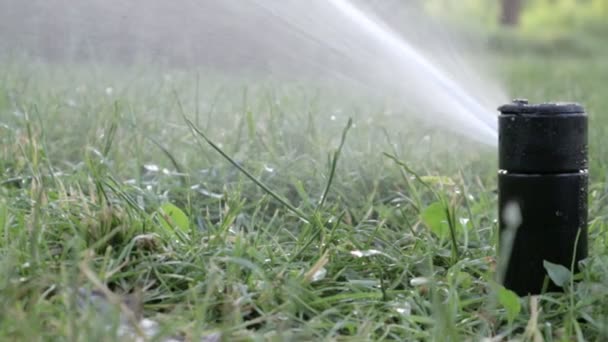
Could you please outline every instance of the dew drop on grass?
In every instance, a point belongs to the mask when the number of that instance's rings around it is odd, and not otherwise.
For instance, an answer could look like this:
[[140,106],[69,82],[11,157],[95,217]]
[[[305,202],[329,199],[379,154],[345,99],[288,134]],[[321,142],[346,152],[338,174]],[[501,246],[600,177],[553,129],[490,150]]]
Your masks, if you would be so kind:
[[323,267],[322,267],[316,271],[313,275],[311,281],[312,282],[316,282],[322,280],[326,277],[327,274],[327,270]]
[[149,172],[158,172],[160,170],[159,166],[158,166],[154,164],[145,164],[144,167],[145,170]]
[[194,190],[203,195],[209,197],[216,199],[221,199],[224,197],[223,194],[219,193],[215,193],[204,188],[199,184],[197,184],[190,187],[191,190]]
[[358,250],[354,250],[350,252],[351,255],[358,258],[365,257],[373,256],[376,255],[383,254],[382,252],[374,249],[369,249],[371,250],[366,250],[362,251]]
[[266,164],[264,164],[264,169],[266,172],[273,173],[275,171],[274,168]]
[[407,316],[411,315],[411,313],[412,309],[410,304],[407,302],[403,302],[405,303],[397,303],[394,308],[396,312],[402,315]]
[[415,287],[418,286],[424,285],[429,283],[430,281],[428,278],[424,277],[415,277],[410,280],[410,285]]

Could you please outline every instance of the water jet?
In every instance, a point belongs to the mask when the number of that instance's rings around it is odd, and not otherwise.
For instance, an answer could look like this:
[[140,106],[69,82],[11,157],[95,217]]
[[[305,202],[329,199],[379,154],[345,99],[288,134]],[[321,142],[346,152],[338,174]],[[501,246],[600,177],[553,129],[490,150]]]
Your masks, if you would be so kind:
[[[512,103],[499,107],[499,173],[498,177],[500,250],[504,269],[500,280],[505,287],[520,295],[537,294],[542,292],[547,273],[542,263],[546,261],[577,270],[578,262],[587,256],[587,213],[588,167],[587,116],[582,106],[574,103],[556,103],[530,104],[525,100],[516,100]],[[550,283],[548,290],[559,290],[557,286]]]

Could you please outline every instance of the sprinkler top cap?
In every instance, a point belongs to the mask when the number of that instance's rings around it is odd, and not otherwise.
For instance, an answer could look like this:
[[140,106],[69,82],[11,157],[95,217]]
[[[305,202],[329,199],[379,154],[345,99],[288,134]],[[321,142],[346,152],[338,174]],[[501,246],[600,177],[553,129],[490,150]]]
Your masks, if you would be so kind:
[[498,109],[502,114],[536,114],[540,115],[549,114],[584,114],[585,112],[583,106],[577,103],[561,103],[563,102],[553,103],[529,104],[527,99],[516,99],[511,103],[500,106]]
[[498,108],[502,113],[498,117],[499,155],[499,168],[510,173],[541,174],[577,173],[588,168],[588,118],[581,105],[572,103],[555,103],[529,104],[524,100],[518,100]]

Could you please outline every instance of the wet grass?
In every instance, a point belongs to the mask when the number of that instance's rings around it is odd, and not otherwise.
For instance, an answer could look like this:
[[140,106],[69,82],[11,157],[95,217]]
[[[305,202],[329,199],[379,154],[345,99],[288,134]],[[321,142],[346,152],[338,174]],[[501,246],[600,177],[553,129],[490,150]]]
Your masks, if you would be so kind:
[[[148,317],[160,323],[160,336],[210,340],[221,335],[224,340],[448,340],[513,339],[559,341],[608,339],[608,261],[605,220],[608,202],[605,178],[608,157],[601,140],[608,128],[603,112],[608,103],[603,91],[608,74],[608,62],[599,58],[555,58],[510,56],[504,60],[503,77],[513,95],[534,100],[577,100],[587,107],[591,120],[590,253],[579,282],[562,293],[517,299],[496,284],[496,162],[494,150],[424,126],[387,107],[307,85],[263,83],[247,87],[238,82],[220,79],[203,70],[184,72],[149,67],[134,68],[93,65],[52,65],[14,60],[4,61],[0,70],[0,272],[0,340],[117,340],[118,312]],[[76,291],[89,288],[112,298],[117,310],[82,309]]]

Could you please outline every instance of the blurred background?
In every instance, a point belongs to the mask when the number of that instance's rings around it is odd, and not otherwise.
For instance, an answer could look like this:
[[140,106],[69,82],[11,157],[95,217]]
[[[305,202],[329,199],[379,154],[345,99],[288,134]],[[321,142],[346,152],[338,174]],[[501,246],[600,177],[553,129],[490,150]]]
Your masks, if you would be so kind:
[[[446,0],[430,0],[425,2],[426,8],[432,13],[445,19],[458,23],[460,27],[466,30],[470,33],[479,32],[488,36],[487,42],[490,47],[503,51],[513,51],[517,48],[524,48],[534,52],[553,52],[583,54],[590,54],[605,46],[608,38],[608,0],[463,0],[458,2]],[[470,20],[477,17],[478,21]]]
[[[0,47],[4,53],[21,50],[46,59],[80,59],[94,57],[98,59],[119,59],[122,63],[143,57],[165,62],[183,64],[199,63],[203,55],[211,60],[221,59],[223,64],[230,62],[224,50],[215,52],[198,43],[201,38],[222,35],[229,41],[231,35],[263,19],[253,17],[242,22],[226,21],[221,25],[210,25],[203,23],[206,12],[217,12],[221,6],[227,12],[216,14],[229,16],[238,13],[239,1],[229,0],[218,7],[214,0],[173,2],[154,0],[146,1],[84,0],[80,1],[62,0],[0,0]],[[406,2],[391,0],[386,1],[368,0],[370,8],[388,7],[403,20],[412,7],[426,11],[441,24],[457,30],[458,34],[499,52],[556,53],[587,55],[596,53],[602,49],[608,35],[608,0],[422,0]]]

